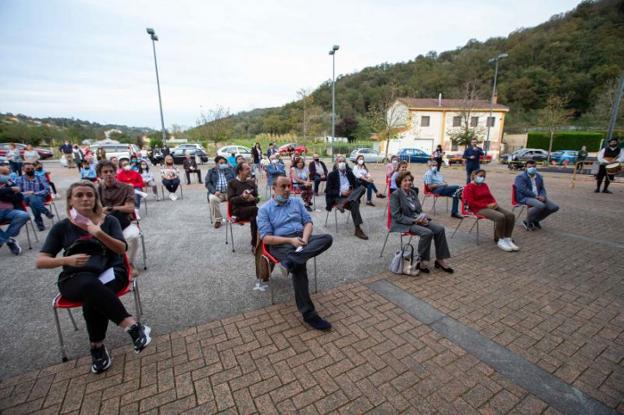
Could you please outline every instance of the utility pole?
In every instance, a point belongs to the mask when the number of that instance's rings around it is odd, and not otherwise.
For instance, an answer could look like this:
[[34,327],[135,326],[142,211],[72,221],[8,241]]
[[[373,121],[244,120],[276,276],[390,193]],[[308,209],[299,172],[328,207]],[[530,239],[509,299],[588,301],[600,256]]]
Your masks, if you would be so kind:
[[611,111],[610,121],[609,123],[606,143],[612,138],[615,127],[618,114],[624,92],[624,72],[620,78],[620,83],[619,81],[618,89],[616,92],[615,99]]
[[490,145],[490,129],[494,122],[493,117],[493,112],[494,100],[496,96],[496,88],[498,72],[499,60],[507,57],[509,54],[503,53],[491,59],[487,62],[490,63],[495,62],[495,72],[493,82],[492,93],[490,103],[490,109],[489,116],[486,122],[487,128],[487,132],[486,139],[484,147],[486,152],[489,151]]
[[155,67],[158,94],[159,104],[161,123],[162,134],[163,146],[166,142],[166,133],[163,114],[161,93],[159,79],[159,75],[158,70],[156,53],[155,46],[155,41],[159,40],[153,28],[147,28],[146,31],[149,34],[152,41],[153,48],[153,52]]

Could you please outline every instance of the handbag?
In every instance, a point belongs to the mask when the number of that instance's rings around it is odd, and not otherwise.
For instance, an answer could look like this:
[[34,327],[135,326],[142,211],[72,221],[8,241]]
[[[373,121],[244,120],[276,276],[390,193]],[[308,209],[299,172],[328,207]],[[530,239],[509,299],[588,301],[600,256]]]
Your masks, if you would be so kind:
[[63,274],[68,278],[73,274],[80,273],[92,273],[98,276],[107,269],[109,260],[106,248],[104,246],[100,241],[94,238],[82,238],[75,241],[64,251],[63,256],[65,257],[77,254],[86,254],[90,256],[87,263],[82,266],[77,267],[66,265],[63,266]]
[[414,255],[414,246],[408,243],[404,245],[401,249],[397,251],[392,259],[389,267],[389,271],[396,274],[415,276],[419,275],[418,263],[419,259],[418,255]]

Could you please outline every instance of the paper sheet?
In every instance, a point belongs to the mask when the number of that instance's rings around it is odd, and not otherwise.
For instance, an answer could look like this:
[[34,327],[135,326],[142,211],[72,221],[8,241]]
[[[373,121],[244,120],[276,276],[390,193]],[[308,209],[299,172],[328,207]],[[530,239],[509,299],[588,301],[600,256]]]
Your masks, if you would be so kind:
[[109,282],[113,281],[115,278],[114,270],[111,266],[111,268],[109,268],[101,274],[100,274],[98,278],[103,284],[107,284]]

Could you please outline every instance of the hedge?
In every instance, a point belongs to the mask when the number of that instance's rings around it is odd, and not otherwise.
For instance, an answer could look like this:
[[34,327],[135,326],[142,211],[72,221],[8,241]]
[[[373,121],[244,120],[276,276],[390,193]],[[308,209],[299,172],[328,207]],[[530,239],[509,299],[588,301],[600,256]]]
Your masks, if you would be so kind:
[[[599,151],[601,141],[606,138],[606,132],[597,132],[579,131],[575,132],[559,132],[554,134],[552,151],[563,150],[580,150],[583,145],[587,146],[587,151],[591,152],[595,152]],[[548,150],[550,138],[550,133],[546,132],[539,132],[536,131],[528,133],[527,148],[536,148]],[[624,131],[615,131],[613,136],[620,139],[624,139]]]

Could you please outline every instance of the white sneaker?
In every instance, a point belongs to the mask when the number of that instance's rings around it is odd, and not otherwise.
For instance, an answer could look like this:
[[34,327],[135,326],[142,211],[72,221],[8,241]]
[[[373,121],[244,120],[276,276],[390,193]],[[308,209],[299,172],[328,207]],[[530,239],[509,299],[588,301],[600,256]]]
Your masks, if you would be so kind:
[[176,200],[176,196],[172,193],[170,193],[169,196],[170,200],[174,201]]
[[516,245],[514,244],[511,238],[505,238],[508,245],[513,251],[518,251],[521,249]]
[[141,198],[143,198],[144,199],[148,197],[148,193],[147,193],[140,191],[136,191],[137,194],[141,196]]
[[507,252],[512,252],[513,249],[511,247],[504,238],[500,238],[497,244],[498,247],[503,250]]
[[139,214],[139,210],[135,208],[134,211],[136,219],[139,220],[141,219]]

